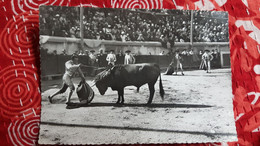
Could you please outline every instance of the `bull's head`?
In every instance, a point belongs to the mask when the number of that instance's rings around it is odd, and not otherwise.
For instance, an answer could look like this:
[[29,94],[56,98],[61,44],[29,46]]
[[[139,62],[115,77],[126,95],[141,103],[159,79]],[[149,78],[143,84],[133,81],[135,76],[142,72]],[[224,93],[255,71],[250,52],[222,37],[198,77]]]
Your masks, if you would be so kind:
[[104,95],[107,90],[109,86],[109,84],[111,81],[112,68],[110,69],[108,69],[103,71],[97,75],[96,76],[94,80],[95,84],[99,91],[101,95]]
[[98,82],[97,81],[96,86],[98,89],[101,95],[104,95],[108,88],[108,86],[107,85],[103,83]]

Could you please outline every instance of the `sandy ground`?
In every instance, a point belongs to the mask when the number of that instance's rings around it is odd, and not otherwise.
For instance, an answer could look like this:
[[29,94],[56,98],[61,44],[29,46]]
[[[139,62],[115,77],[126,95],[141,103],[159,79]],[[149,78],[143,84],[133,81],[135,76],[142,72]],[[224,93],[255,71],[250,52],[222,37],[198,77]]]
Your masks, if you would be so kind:
[[[215,142],[236,141],[237,139],[233,113],[231,81],[231,73],[230,69],[219,69],[213,70],[211,74],[206,74],[203,70],[193,71],[186,71],[184,76],[179,75],[175,76],[162,75],[164,89],[166,93],[164,102],[159,95],[159,81],[155,85],[156,91],[152,106],[147,106],[148,97],[149,91],[147,85],[142,86],[139,93],[136,93],[136,87],[129,87],[125,88],[125,105],[121,106],[114,104],[117,100],[117,92],[113,91],[110,88],[105,95],[101,97],[96,87],[92,88],[95,92],[95,97],[90,106],[73,109],[65,109],[65,98],[68,94],[68,92],[60,95],[54,98],[54,104],[50,104],[46,96],[56,91],[60,85],[61,80],[48,81],[42,82],[42,106],[39,144],[102,144],[123,143],[127,144],[132,143],[186,143],[209,142]],[[78,102],[76,93],[73,93],[72,102]],[[74,79],[75,83],[79,83],[79,79]],[[91,79],[89,78],[89,84]]]

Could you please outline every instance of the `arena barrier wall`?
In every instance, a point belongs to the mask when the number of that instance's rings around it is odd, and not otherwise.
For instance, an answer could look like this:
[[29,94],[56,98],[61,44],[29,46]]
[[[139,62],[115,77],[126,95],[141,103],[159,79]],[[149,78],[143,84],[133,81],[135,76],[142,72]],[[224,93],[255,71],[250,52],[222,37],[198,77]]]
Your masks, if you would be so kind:
[[[158,63],[162,69],[166,68],[172,60],[173,56],[171,55],[159,55],[163,50],[165,54],[167,54],[170,49],[163,48],[160,42],[123,42],[119,41],[99,40],[94,40],[84,39],[84,47],[83,49],[80,44],[81,40],[78,38],[66,38],[60,37],[40,36],[41,54],[41,69],[43,77],[48,76],[59,76],[63,74],[65,69],[64,63],[70,59],[70,55],[77,51],[78,53],[81,48],[84,50],[95,50],[95,54],[99,52],[99,50],[103,50],[104,53],[110,50],[114,50],[117,55],[117,64],[123,64],[124,56],[119,54],[123,54],[127,50],[131,50],[131,53],[135,54],[136,63]],[[213,68],[222,67],[230,67],[229,48],[229,42],[216,42],[218,43],[206,42],[195,43],[191,44],[187,42],[180,43],[178,41],[172,49],[175,50],[182,50],[192,48],[195,55],[189,56],[184,56],[183,66],[186,69],[198,68],[200,64],[201,59],[201,55],[199,55],[199,51],[202,51],[206,49],[210,50],[217,49],[219,52],[219,57],[212,62]],[[107,63],[105,59],[107,54],[102,55],[104,56],[99,57],[99,61],[95,65],[95,67],[106,67]],[[88,56],[80,56],[80,62],[84,64],[89,64],[89,60]],[[95,74],[93,68],[86,68],[82,70],[89,75]]]

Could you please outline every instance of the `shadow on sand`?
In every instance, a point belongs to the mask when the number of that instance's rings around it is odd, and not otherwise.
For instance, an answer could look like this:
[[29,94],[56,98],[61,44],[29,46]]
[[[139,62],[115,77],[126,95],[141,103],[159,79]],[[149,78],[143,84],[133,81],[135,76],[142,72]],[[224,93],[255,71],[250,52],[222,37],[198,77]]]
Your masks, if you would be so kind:
[[228,74],[215,74],[207,73],[209,74],[204,73],[206,74],[192,74],[178,75],[172,74],[174,75],[165,75],[163,76],[168,76],[177,77],[175,76],[182,77],[186,77],[184,76],[188,77],[186,76],[199,77],[219,77],[227,75]]
[[128,103],[124,104],[108,103],[91,103],[87,105],[78,103],[74,103],[73,102],[72,107],[74,106],[78,108],[81,107],[142,107],[159,108],[208,108],[213,107],[212,105],[208,105],[192,104],[156,104],[158,103],[150,104],[134,104]]
[[148,128],[136,127],[130,127],[116,126],[102,125],[98,125],[80,124],[71,124],[63,123],[47,122],[43,121],[39,124],[43,125],[54,126],[77,127],[82,128],[89,128],[104,129],[121,130],[128,130],[133,131],[135,130],[140,131],[157,132],[175,133],[189,134],[194,135],[204,135],[208,137],[214,138],[217,136],[236,136],[236,134],[234,133],[218,133],[212,132],[194,131],[179,130],[163,129]]

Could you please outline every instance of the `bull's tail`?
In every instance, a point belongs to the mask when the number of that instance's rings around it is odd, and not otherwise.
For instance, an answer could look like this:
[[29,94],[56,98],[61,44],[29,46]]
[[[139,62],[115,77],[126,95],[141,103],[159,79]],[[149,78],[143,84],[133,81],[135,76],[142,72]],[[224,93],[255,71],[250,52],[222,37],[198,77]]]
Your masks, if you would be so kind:
[[164,96],[165,92],[163,88],[161,76],[161,73],[160,75],[160,79],[159,83],[160,95],[162,99],[163,100],[164,100]]

